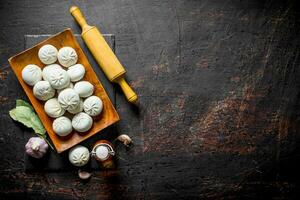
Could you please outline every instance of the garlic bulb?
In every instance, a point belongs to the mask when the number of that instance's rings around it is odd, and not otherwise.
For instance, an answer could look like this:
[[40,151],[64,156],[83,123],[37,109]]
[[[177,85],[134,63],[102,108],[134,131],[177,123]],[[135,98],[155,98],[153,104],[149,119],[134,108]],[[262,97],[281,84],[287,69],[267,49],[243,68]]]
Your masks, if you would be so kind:
[[26,145],[25,146],[26,153],[30,156],[34,157],[35,158],[39,158],[43,157],[46,153],[48,149],[48,145],[45,141],[45,140],[39,137],[31,137],[28,141]]

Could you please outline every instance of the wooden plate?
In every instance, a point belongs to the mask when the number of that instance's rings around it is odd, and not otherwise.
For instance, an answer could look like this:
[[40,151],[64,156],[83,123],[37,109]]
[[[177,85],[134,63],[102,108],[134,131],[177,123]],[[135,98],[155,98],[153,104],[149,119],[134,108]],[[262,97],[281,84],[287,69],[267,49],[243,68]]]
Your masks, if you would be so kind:
[[[32,47],[10,58],[9,62],[12,68],[35,110],[40,118],[52,141],[58,153],[60,153],[66,150],[88,138],[97,133],[103,129],[111,125],[119,120],[119,117],[107,94],[102,85],[98,79],[93,69],[89,63],[86,57],[75,38],[70,28],[65,30],[55,35]],[[78,63],[82,64],[85,67],[86,71],[85,77],[82,79],[89,81],[94,85],[95,89],[94,94],[102,99],[103,103],[103,109],[102,113],[98,116],[94,118],[94,122],[92,128],[88,132],[84,133],[79,133],[74,130],[70,135],[64,138],[56,135],[53,130],[52,127],[53,118],[48,117],[44,110],[44,103],[46,102],[40,101],[34,97],[32,87],[28,85],[23,81],[22,76],[22,71],[25,66],[29,64],[36,64],[42,68],[46,66],[39,60],[38,56],[38,52],[39,48],[46,44],[50,44],[54,46],[58,49],[64,46],[69,46],[75,49],[78,55]]]

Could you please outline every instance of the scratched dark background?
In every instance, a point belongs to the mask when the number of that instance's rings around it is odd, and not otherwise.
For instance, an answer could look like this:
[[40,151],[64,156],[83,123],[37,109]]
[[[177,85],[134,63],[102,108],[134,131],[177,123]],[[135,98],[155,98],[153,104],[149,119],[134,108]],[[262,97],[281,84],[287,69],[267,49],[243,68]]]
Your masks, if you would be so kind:
[[[19,0],[0,0],[0,56],[1,60],[0,77],[0,199],[299,199],[300,157],[300,57],[300,6],[297,1],[281,0],[136,0],[63,1],[41,0],[37,1]],[[121,93],[117,91],[116,106],[122,120],[115,126],[114,135],[125,133],[133,138],[135,145],[130,150],[119,144],[117,148],[119,155],[116,170],[104,171],[96,171],[89,182],[83,182],[78,179],[75,172],[24,172],[24,145],[23,136],[31,133],[13,122],[8,115],[8,111],[14,106],[16,97],[27,99],[8,64],[7,59],[24,49],[24,34],[53,34],[70,26],[75,33],[81,32],[68,12],[68,8],[74,4],[78,5],[86,15],[88,22],[101,28],[101,32],[116,34],[116,53],[128,70],[127,78],[139,95],[140,101],[139,108],[132,107],[124,99]]]

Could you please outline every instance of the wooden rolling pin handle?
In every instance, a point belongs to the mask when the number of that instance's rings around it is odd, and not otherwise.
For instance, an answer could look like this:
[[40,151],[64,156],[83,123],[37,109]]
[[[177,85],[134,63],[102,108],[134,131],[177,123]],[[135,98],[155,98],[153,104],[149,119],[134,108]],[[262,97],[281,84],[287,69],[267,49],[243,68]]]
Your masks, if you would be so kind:
[[134,104],[136,103],[138,99],[137,95],[128,84],[124,78],[121,78],[116,81],[120,86],[124,93],[126,97],[129,102]]
[[88,25],[82,13],[78,7],[76,6],[72,6],[69,10],[72,15],[74,18],[78,23],[81,27],[83,30],[85,26],[89,26]]

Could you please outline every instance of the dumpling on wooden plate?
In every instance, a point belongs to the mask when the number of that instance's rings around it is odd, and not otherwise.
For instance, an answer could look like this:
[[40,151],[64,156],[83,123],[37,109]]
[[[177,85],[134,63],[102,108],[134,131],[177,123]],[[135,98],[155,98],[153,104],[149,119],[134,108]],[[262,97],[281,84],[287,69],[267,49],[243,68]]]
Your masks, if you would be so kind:
[[30,65],[25,66],[23,70],[22,71],[22,78],[25,82],[27,84],[31,86],[34,86],[37,82],[42,80],[42,71],[40,67],[36,65],[32,64],[28,64]]
[[58,55],[58,60],[61,65],[67,68],[71,66],[76,64],[78,59],[78,56],[75,50],[71,47],[66,46],[68,47],[64,47],[60,49],[59,48]]
[[99,97],[95,96],[91,96],[86,99],[85,100],[83,104],[83,108],[86,113],[91,116],[95,116],[99,115],[102,111],[103,107],[103,103],[101,99]]
[[55,90],[53,89],[48,81],[40,81],[36,83],[33,88],[33,93],[36,98],[40,100],[45,101],[52,98],[55,94]]
[[39,49],[38,54],[38,56],[41,62],[48,65],[48,64],[52,64],[56,62],[57,61],[57,57],[58,51],[53,45],[48,44],[43,46]]

